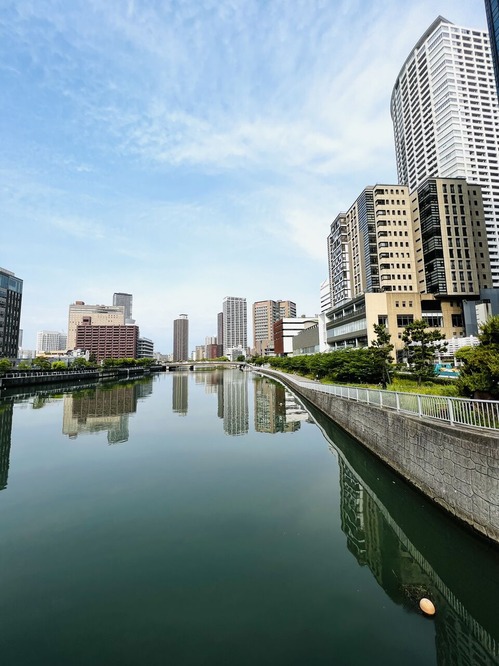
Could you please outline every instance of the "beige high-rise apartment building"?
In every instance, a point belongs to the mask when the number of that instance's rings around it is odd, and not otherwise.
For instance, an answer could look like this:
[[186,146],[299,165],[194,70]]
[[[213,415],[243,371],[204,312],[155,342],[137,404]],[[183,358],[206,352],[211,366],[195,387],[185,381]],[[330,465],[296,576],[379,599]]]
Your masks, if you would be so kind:
[[328,242],[332,307],[327,314],[327,342],[330,347],[369,345],[375,339],[374,324],[384,324],[388,328],[397,351],[403,347],[402,334],[405,326],[418,319],[424,319],[430,328],[438,328],[447,338],[464,336],[463,301],[479,298],[480,290],[490,288],[492,283],[488,252],[484,211],[480,185],[467,183],[463,178],[429,178],[410,194],[406,185],[378,185],[366,188],[346,213],[340,213],[332,224]]
[[253,337],[254,351],[255,355],[265,355],[273,351],[274,333],[274,323],[280,319],[296,317],[296,304],[288,300],[284,301],[265,300],[253,303]]
[[411,201],[418,272],[418,283],[417,290],[422,293],[433,294],[438,297],[448,297],[464,299],[475,298],[479,295],[480,290],[492,288],[492,276],[490,264],[485,220],[481,189],[479,185],[467,182],[461,178],[430,178],[411,194]]
[[414,237],[412,228],[411,203],[408,188],[400,185],[380,185],[366,187],[346,213],[340,213],[331,225],[331,231],[328,237],[328,248],[329,280],[331,287],[332,308],[366,292],[409,292],[417,290]]
[[106,326],[117,325],[125,325],[125,310],[124,306],[90,305],[86,304],[82,301],[77,301],[69,306],[68,330],[67,347],[70,350],[75,349],[76,344],[77,325],[86,324]]

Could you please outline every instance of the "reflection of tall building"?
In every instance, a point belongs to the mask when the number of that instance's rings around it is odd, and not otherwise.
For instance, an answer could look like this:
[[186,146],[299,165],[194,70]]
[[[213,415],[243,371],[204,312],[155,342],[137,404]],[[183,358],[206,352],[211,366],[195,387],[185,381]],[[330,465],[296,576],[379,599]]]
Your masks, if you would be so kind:
[[2,402],[0,405],[0,490],[6,489],[7,484],[9,467],[10,463],[11,436],[13,412],[13,403],[9,402]]
[[134,386],[135,391],[137,399],[144,399],[148,397],[152,394],[153,390],[153,377],[146,378],[148,379],[138,381]]
[[445,611],[436,614],[434,619],[436,632],[437,662],[440,666],[449,666],[499,663],[499,642],[468,611],[417,548],[407,537],[373,493],[341,456],[339,456],[341,508],[341,527],[347,538],[347,546],[361,566],[367,565],[380,585],[394,602],[416,609],[418,600],[425,595],[424,590],[432,590],[432,595],[437,607],[445,607]]
[[173,375],[172,396],[172,408],[173,412],[183,415],[186,415],[188,411],[188,375],[184,372],[180,372]]
[[282,430],[285,420],[285,391],[284,386],[269,381],[264,378],[259,378],[254,381],[254,388],[255,392],[254,399],[255,410],[254,417],[254,423],[255,431],[260,432],[274,433]]
[[300,422],[309,418],[308,412],[302,407],[293,394],[286,390],[284,386],[264,378],[259,378],[254,381],[255,397],[255,410],[254,419],[256,431],[272,433],[281,432],[294,432],[300,428]]
[[218,418],[223,419],[224,417],[224,387],[225,375],[222,371],[220,379],[220,383],[218,387],[217,402],[217,414]]
[[83,392],[76,392],[64,395],[63,420],[63,433],[71,438],[76,438],[78,434],[98,432],[108,430],[108,440],[109,444],[126,442],[129,436],[128,425],[128,414],[135,412],[137,407],[137,385],[128,386],[122,385],[116,385],[110,388],[106,387],[99,387]]
[[205,393],[210,394],[217,394],[219,390],[219,386],[223,383],[223,371],[217,370],[209,370],[207,371],[198,371],[194,373],[195,379],[196,384],[203,384],[205,388]]
[[249,411],[248,404],[247,373],[236,370],[231,371],[225,371],[231,373],[230,381],[224,381],[223,387],[224,415],[224,430],[227,435],[239,435],[247,433],[249,429]]

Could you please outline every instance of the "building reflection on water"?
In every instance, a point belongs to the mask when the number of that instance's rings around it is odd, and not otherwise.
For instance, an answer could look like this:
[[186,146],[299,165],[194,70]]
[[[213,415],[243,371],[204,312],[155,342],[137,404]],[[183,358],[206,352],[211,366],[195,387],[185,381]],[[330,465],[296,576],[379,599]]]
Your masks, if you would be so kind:
[[[361,566],[367,566],[378,583],[394,602],[413,612],[419,612],[418,600],[427,595],[435,602],[437,613],[432,621],[435,627],[437,662],[440,666],[463,666],[499,664],[499,623],[495,621],[499,580],[497,552],[464,531],[428,503],[423,508],[424,517],[417,513],[424,502],[395,475],[321,413],[311,407],[314,419],[331,443],[331,448],[338,457],[339,472],[341,528],[346,537],[347,548]],[[205,392],[217,397],[217,414],[223,421],[224,432],[231,436],[249,432],[248,384],[252,380],[254,387],[254,426],[257,433],[284,433],[296,431],[310,414],[281,384],[245,372],[225,370],[194,374],[195,385],[204,385]],[[135,413],[139,402],[152,394],[153,382],[149,380],[109,386],[98,386],[65,394],[63,398],[63,433],[71,438],[83,434],[106,431],[108,443],[126,442],[129,435],[129,415]],[[0,490],[5,489],[8,481],[14,401],[22,408],[22,401],[0,400]],[[189,378],[193,373],[175,373],[172,378],[172,408],[175,413],[187,414]],[[40,409],[49,402],[60,399],[60,395],[37,392],[30,403],[32,408]]]
[[[483,626],[478,618],[473,616],[458,597],[457,593],[446,584],[440,571],[436,569],[395,521],[381,501],[340,455],[339,460],[341,504],[341,527],[347,538],[347,547],[361,566],[368,566],[377,581],[394,602],[418,612],[418,602],[424,596],[429,596],[435,603],[438,612],[431,620],[435,623],[437,659],[438,666],[465,666],[495,664],[499,663],[499,648],[497,627],[494,635]],[[473,562],[469,572],[475,567],[477,563]],[[483,595],[484,590],[479,590],[478,594]],[[453,554],[449,552],[448,557],[452,558]]]
[[0,490],[4,490],[7,486],[10,461],[11,439],[13,410],[13,403],[9,401],[0,403]]
[[217,396],[217,416],[223,420],[224,431],[227,435],[236,436],[246,434],[249,430],[249,381],[254,384],[254,431],[265,433],[280,433],[293,432],[299,429],[302,421],[310,420],[309,414],[298,401],[283,385],[263,377],[256,377],[245,371],[235,370],[213,370],[190,373],[184,371],[173,374],[172,399],[174,412],[187,414],[189,377],[193,375],[195,384],[204,386],[205,393]]
[[302,421],[306,421],[310,418],[308,413],[291,393],[281,384],[259,377],[254,380],[254,391],[255,407],[254,422],[256,431],[266,433],[293,432],[299,429]]
[[80,434],[86,434],[107,431],[107,440],[109,444],[116,444],[126,442],[129,437],[129,415],[137,411],[137,403],[139,399],[145,398],[152,393],[152,381],[124,384],[109,386],[100,386],[82,391],[64,395],[62,432],[73,440]]
[[173,374],[172,381],[172,411],[183,416],[187,415],[188,411],[188,382],[189,378],[187,372],[182,372]]
[[223,416],[224,432],[228,435],[242,435],[247,433],[249,429],[248,385],[248,377],[246,373],[234,369],[231,373],[230,381],[224,381],[222,389],[223,391],[223,405],[224,409]]

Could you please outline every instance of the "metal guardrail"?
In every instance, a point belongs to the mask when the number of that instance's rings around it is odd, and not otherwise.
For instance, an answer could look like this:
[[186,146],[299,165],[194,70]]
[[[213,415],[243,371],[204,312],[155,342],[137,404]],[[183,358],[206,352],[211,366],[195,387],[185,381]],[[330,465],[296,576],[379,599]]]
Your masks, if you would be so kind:
[[327,385],[305,380],[286,374],[286,378],[304,388],[326,393],[383,408],[392,409],[399,412],[444,422],[456,427],[465,426],[482,429],[499,430],[499,401],[480,400],[397,392],[382,390],[333,385]]

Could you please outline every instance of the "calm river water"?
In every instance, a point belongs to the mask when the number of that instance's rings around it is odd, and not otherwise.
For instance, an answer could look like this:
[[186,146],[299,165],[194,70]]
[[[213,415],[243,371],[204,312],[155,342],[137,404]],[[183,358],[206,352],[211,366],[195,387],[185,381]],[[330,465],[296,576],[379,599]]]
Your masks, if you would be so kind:
[[[131,383],[17,397],[3,397],[0,401],[0,654],[2,666],[329,665],[483,665],[499,663],[499,550],[463,530],[314,410],[308,411],[282,386],[252,373],[228,370],[160,375]],[[432,620],[418,612],[418,599],[429,595],[438,609]]]

